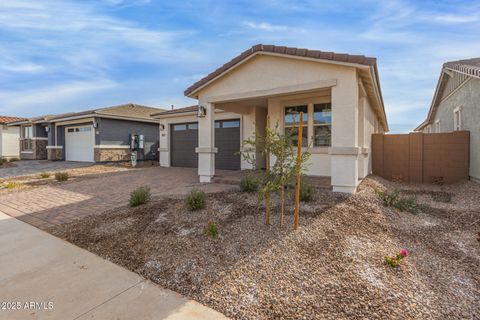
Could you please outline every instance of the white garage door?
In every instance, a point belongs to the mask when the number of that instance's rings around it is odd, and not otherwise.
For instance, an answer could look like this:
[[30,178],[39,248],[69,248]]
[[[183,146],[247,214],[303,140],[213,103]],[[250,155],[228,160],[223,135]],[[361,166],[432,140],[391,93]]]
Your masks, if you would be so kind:
[[68,161],[94,162],[94,134],[93,127],[90,125],[87,126],[69,127],[65,129],[65,152],[66,150],[65,159]]

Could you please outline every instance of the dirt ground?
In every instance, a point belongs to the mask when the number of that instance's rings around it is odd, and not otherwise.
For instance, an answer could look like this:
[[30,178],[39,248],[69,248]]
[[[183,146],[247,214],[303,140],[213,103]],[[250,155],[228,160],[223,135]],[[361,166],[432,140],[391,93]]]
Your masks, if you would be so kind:
[[[364,180],[355,196],[341,195],[319,189],[315,201],[301,204],[301,229],[292,231],[292,205],[288,206],[285,226],[279,227],[278,207],[274,207],[271,227],[264,224],[264,207],[258,203],[255,195],[236,192],[209,195],[206,209],[196,212],[187,212],[182,199],[163,199],[135,208],[124,207],[53,229],[52,233],[142,275],[163,286],[185,295],[217,310],[234,319],[475,319],[480,313],[480,242],[476,239],[480,228],[480,185],[466,182],[451,186],[430,186],[393,183],[375,177]],[[374,190],[399,189],[404,196],[416,196],[418,201],[427,205],[419,213],[413,214],[384,206]],[[395,255],[403,247],[412,252],[397,269],[384,265],[384,255]],[[220,233],[216,239],[203,234],[208,221],[216,221]]]

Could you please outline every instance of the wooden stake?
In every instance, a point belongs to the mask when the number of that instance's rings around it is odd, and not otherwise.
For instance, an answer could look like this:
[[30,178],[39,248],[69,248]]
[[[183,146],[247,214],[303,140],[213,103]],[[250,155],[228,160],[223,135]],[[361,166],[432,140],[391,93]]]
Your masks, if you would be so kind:
[[299,208],[300,186],[300,175],[302,151],[303,135],[303,112],[300,112],[300,117],[298,134],[297,153],[296,176],[296,190],[295,201],[294,224],[294,230],[298,230],[299,220]]
[[[265,164],[266,170],[266,174],[268,178],[270,174],[270,152],[269,147],[268,132],[265,132],[266,137],[265,138],[267,148],[266,151],[266,166]],[[268,189],[265,195],[266,218],[266,224],[270,226],[270,192]],[[269,131],[270,128],[270,120],[268,115],[267,114],[266,125]]]

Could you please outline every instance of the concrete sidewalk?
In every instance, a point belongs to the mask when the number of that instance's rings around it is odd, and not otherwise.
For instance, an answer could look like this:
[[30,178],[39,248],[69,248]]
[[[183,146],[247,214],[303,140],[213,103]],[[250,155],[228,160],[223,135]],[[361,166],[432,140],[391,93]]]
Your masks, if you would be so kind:
[[[0,306],[0,319],[164,319],[226,319],[222,314],[169,290],[164,289],[138,275],[71,244],[0,212],[0,303],[7,303]],[[11,303],[19,303],[20,310],[5,310],[2,308],[12,309]],[[36,302],[36,306],[29,303]]]

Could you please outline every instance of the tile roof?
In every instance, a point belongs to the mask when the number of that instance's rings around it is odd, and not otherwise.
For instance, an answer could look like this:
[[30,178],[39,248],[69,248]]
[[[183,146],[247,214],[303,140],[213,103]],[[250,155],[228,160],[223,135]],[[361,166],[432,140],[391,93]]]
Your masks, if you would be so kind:
[[372,57],[368,57],[361,55],[353,55],[341,53],[327,52],[316,50],[311,50],[292,47],[258,44],[253,46],[203,78],[195,83],[183,92],[187,96],[202,86],[250,56],[258,52],[263,52],[279,54],[290,56],[295,56],[323,60],[327,60],[339,62],[359,64],[373,66],[376,70],[376,58]]
[[154,120],[151,116],[153,113],[157,113],[165,110],[163,109],[150,107],[131,103],[128,104],[120,105],[109,107],[93,109],[74,113],[69,113],[61,115],[57,115],[53,116],[48,119],[50,121],[68,117],[75,117],[85,115],[90,115],[92,114],[102,116],[100,115],[121,117],[130,118],[135,118],[149,120]]
[[198,109],[198,105],[193,105],[195,106],[184,107],[160,112],[152,114],[152,116],[156,116],[173,114],[191,112],[196,112]]
[[14,122],[19,121],[26,120],[26,118],[18,117],[4,116],[0,116],[0,124],[4,124],[10,122]]
[[472,59],[468,59],[446,62],[443,66],[444,68],[448,68],[456,71],[462,73],[478,78],[480,78],[480,58],[470,58]]

